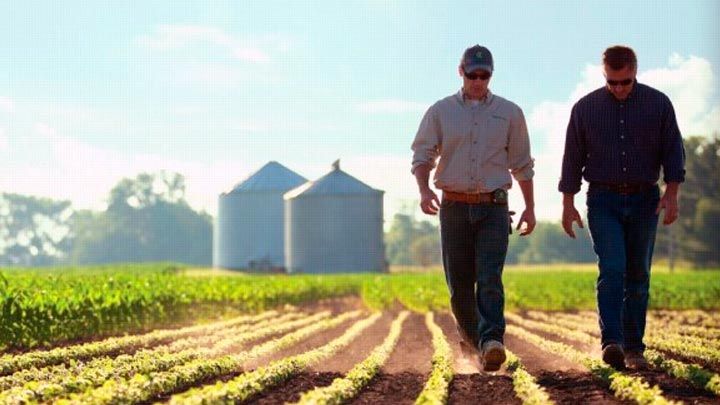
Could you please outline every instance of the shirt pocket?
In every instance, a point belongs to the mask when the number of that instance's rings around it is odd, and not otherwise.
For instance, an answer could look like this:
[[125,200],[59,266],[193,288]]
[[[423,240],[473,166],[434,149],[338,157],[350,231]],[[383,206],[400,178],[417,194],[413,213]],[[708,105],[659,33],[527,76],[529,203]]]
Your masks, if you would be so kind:
[[482,135],[487,138],[485,155],[488,162],[497,165],[505,165],[507,161],[508,133],[509,129],[509,119],[501,115],[495,114],[490,114],[487,123],[487,130],[485,134]]

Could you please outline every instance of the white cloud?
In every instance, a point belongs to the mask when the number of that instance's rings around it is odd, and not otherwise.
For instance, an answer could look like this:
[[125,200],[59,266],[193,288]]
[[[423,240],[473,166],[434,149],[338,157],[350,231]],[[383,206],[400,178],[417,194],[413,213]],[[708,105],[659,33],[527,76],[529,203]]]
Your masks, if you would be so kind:
[[0,111],[7,112],[5,113],[10,113],[14,112],[15,105],[13,100],[8,97],[2,96],[0,96]]
[[268,38],[260,40],[261,44],[249,44],[247,40],[238,39],[220,29],[215,27],[196,25],[159,25],[155,34],[141,36],[138,41],[141,45],[154,50],[166,51],[197,46],[215,45],[229,55],[239,60],[257,63],[266,63],[270,61],[269,49],[274,49],[284,53],[289,47],[289,43],[286,39]]
[[429,104],[418,102],[404,100],[390,99],[388,100],[382,100],[363,102],[357,105],[358,110],[364,113],[397,113],[420,112],[424,112],[429,108]]
[[708,60],[694,56],[685,58],[677,54],[673,54],[669,61],[669,67],[654,69],[643,72],[638,75],[638,80],[662,91],[668,95],[673,103],[681,131],[685,135],[709,135],[714,131],[718,131],[720,105],[711,105],[713,94],[716,88],[716,79],[713,73],[711,64]]
[[7,192],[48,197],[55,199],[71,200],[76,208],[103,209],[110,190],[122,178],[133,178],[140,172],[174,171],[184,175],[186,180],[186,198],[192,207],[215,213],[217,196],[224,190],[249,173],[253,169],[241,162],[231,162],[223,161],[206,164],[178,160],[155,154],[125,154],[93,146],[64,135],[48,124],[40,122],[34,125],[30,135],[35,138],[33,142],[39,151],[49,150],[48,159],[41,164],[21,164],[3,166],[0,162],[0,189]]
[[[534,107],[528,115],[528,123],[536,165],[535,189],[536,207],[536,217],[544,219],[555,220],[559,219],[562,211],[561,196],[556,190],[560,175],[566,128],[572,106],[582,96],[604,85],[602,66],[588,64],[581,74],[581,79],[565,101],[545,101]],[[668,67],[638,71],[638,81],[658,89],[668,95],[673,103],[681,132],[686,136],[693,135],[709,135],[720,130],[720,105],[712,105],[712,99],[716,81],[712,71],[710,62],[705,59],[693,56],[685,58],[674,53],[669,60]],[[584,207],[584,193],[579,193],[576,197],[576,206],[580,208]],[[513,200],[522,201],[521,193],[517,189],[510,192]]]

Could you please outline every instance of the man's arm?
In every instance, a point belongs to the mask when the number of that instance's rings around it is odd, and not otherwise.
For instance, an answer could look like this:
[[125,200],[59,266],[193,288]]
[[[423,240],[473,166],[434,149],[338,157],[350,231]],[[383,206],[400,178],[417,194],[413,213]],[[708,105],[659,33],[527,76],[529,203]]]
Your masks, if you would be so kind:
[[440,203],[439,199],[435,192],[429,187],[429,176],[431,169],[429,165],[422,165],[415,168],[414,173],[419,189],[421,198],[420,205],[423,212],[429,215],[436,215],[439,209]]
[[572,223],[576,222],[580,228],[584,228],[583,222],[581,217],[579,213],[576,209],[574,205],[574,194],[568,193],[563,193],[563,204],[562,225],[567,235],[574,239],[576,236],[573,229]]
[[518,107],[510,123],[508,141],[508,165],[511,173],[520,186],[523,196],[525,204],[525,208],[518,222],[517,228],[522,236],[528,235],[533,232],[536,225],[536,220],[534,210],[534,190],[532,177],[534,177],[534,161],[531,156],[530,149],[530,142],[526,122],[522,110]]
[[662,130],[662,162],[664,177],[666,188],[655,212],[659,215],[660,211],[664,209],[665,213],[663,221],[663,225],[670,225],[678,218],[679,214],[678,194],[680,183],[684,181],[685,177],[685,171],[684,167],[685,157],[684,145],[680,131],[678,127],[673,106],[669,99],[667,99],[665,117]]
[[579,122],[579,108],[576,103],[573,107],[566,132],[565,148],[563,157],[561,179],[558,187],[559,191],[563,193],[563,202],[562,225],[567,235],[572,238],[576,237],[573,228],[573,222],[577,223],[580,228],[583,228],[583,223],[579,214],[574,205],[574,195],[580,191],[582,178],[582,171],[587,159],[585,142],[582,136],[582,128]]
[[411,171],[414,175],[420,192],[420,206],[423,212],[429,215],[436,215],[439,209],[440,203],[436,194],[430,189],[429,184],[430,172],[435,166],[435,162],[439,155],[439,151],[441,142],[440,130],[433,107],[430,107],[424,116],[421,122],[414,141],[411,147],[413,151],[413,158]]
[[656,214],[659,215],[661,210],[665,209],[665,215],[663,221],[663,225],[669,225],[676,221],[679,215],[679,206],[678,202],[679,182],[671,182],[666,185],[665,192],[659,202],[656,210]]
[[536,220],[534,212],[534,190],[533,179],[523,180],[518,182],[522,192],[526,208],[522,215],[516,229],[520,230],[523,222],[528,225],[519,232],[521,236],[529,235],[534,229],[536,225]]

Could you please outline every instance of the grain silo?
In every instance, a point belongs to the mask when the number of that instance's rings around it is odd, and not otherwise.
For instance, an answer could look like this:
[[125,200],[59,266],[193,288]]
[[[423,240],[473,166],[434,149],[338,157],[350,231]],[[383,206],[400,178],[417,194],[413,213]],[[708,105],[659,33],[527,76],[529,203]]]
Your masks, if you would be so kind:
[[213,264],[217,267],[236,269],[270,269],[282,267],[284,263],[284,211],[283,194],[307,181],[306,179],[277,162],[271,161],[237,185],[230,192],[221,194],[218,201],[218,212],[214,230]]
[[382,271],[386,269],[383,235],[383,191],[374,189],[341,170],[338,161],[333,164],[333,170],[316,181],[308,182],[285,194],[285,266],[288,272],[307,273],[329,273]]

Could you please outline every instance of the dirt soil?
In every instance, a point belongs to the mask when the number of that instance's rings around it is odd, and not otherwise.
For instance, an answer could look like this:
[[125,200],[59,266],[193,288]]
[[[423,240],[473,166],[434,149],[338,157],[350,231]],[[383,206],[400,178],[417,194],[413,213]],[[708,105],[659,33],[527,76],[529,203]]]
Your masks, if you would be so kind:
[[[379,373],[350,403],[355,404],[412,404],[422,390],[430,372],[433,351],[431,334],[424,324],[424,315],[413,313],[406,320],[396,347]],[[553,401],[559,404],[626,404],[630,402],[615,398],[606,383],[590,374],[582,365],[571,362],[535,346],[511,334],[505,334],[506,347],[518,356],[527,370],[547,392]],[[379,320],[338,353],[303,372],[249,399],[246,403],[257,404],[279,404],[298,401],[302,393],[331,384],[334,379],[343,377],[352,367],[361,362],[385,339],[400,309],[396,307],[383,313]],[[467,356],[461,351],[453,317],[449,312],[438,312],[434,319],[444,332],[453,352],[455,376],[449,387],[448,404],[521,404],[515,393],[511,374],[503,367],[498,372],[488,373],[480,370],[478,356]],[[332,329],[316,334],[294,346],[248,362],[242,369],[252,370],[283,358],[315,349],[342,335],[351,325],[370,314],[359,298],[339,298],[301,305],[299,309],[309,313],[330,309],[335,314],[358,309],[364,310],[363,316],[346,322]],[[659,371],[627,372],[642,378],[651,385],[659,385],[667,399],[692,404],[718,403],[717,397],[683,380],[674,378]],[[561,341],[587,353],[599,356],[599,345],[584,344],[531,329],[527,329],[549,340]],[[239,373],[233,373],[214,380],[227,381]],[[168,400],[168,395],[159,400]]]

